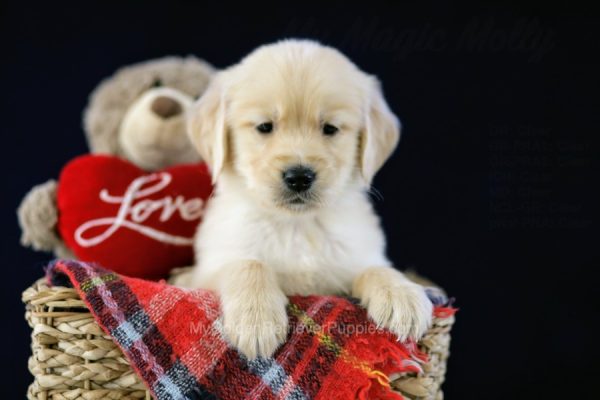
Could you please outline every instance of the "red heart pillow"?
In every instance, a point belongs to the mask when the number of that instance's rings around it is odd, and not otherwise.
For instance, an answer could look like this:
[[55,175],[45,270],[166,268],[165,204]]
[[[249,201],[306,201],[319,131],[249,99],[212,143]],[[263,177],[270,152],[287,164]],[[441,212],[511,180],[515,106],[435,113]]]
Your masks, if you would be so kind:
[[119,273],[130,276],[157,279],[167,276],[171,268],[191,265],[193,261],[193,237],[203,212],[205,203],[212,190],[210,175],[205,163],[180,165],[152,173],[145,172],[129,162],[113,156],[87,155],[74,159],[63,168],[59,180],[57,198],[59,214],[58,229],[65,242],[79,259],[98,263]]

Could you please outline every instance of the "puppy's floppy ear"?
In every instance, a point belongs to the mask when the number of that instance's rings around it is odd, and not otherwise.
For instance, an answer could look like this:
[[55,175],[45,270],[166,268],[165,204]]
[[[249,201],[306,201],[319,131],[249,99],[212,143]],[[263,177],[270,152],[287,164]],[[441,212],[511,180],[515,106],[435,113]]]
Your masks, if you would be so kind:
[[224,99],[225,95],[222,83],[217,75],[207,89],[193,107],[188,117],[187,130],[191,140],[203,159],[208,165],[211,171],[213,184],[215,183],[219,174],[223,168],[228,153],[227,149],[228,143]]
[[379,170],[395,149],[399,141],[401,125],[399,120],[391,111],[384,98],[380,83],[375,77],[370,77],[371,81],[369,87],[368,100],[364,125],[361,134],[360,159],[360,163],[362,175],[366,182],[370,184],[375,174]]

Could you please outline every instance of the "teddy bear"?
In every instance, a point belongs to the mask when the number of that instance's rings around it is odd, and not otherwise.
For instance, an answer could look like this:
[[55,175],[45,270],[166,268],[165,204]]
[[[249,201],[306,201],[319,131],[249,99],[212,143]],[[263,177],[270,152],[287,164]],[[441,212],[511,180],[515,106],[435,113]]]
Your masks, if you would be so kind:
[[[184,57],[167,57],[143,62],[122,68],[100,83],[90,95],[89,102],[83,114],[83,126],[90,152],[94,154],[109,154],[125,159],[145,171],[155,171],[177,164],[199,162],[200,157],[190,144],[186,133],[185,114],[196,98],[201,96],[215,70],[210,64],[192,56]],[[32,188],[20,205],[17,213],[22,232],[21,243],[35,250],[53,252],[58,258],[75,258],[72,249],[65,243],[57,228],[59,216],[57,204],[57,180],[50,180]]]

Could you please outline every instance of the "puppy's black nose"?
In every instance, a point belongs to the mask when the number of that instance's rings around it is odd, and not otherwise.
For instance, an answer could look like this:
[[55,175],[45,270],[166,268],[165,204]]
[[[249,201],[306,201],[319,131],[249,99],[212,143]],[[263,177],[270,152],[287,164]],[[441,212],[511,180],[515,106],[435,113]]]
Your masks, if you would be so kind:
[[303,192],[309,189],[314,181],[316,177],[316,173],[310,168],[298,165],[293,167],[289,168],[283,172],[283,179],[287,187],[291,190],[297,192]]

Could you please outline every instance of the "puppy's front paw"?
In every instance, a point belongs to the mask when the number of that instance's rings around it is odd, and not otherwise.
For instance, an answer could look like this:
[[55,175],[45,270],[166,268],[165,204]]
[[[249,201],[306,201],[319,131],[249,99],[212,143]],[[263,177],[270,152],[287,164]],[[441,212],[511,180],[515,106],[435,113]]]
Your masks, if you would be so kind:
[[400,341],[404,341],[410,338],[416,340],[420,339],[431,325],[433,308],[433,304],[429,300],[423,287],[407,280],[402,280],[391,277],[386,278],[384,274],[371,280],[359,281],[355,286],[355,295],[361,299],[361,303],[367,310],[369,315],[378,326],[386,328],[397,335]]
[[231,344],[249,359],[253,359],[257,357],[270,357],[286,339],[288,328],[288,320],[286,312],[287,297],[280,291],[272,293],[256,293],[253,297],[226,301],[223,304],[223,322],[224,334]]

